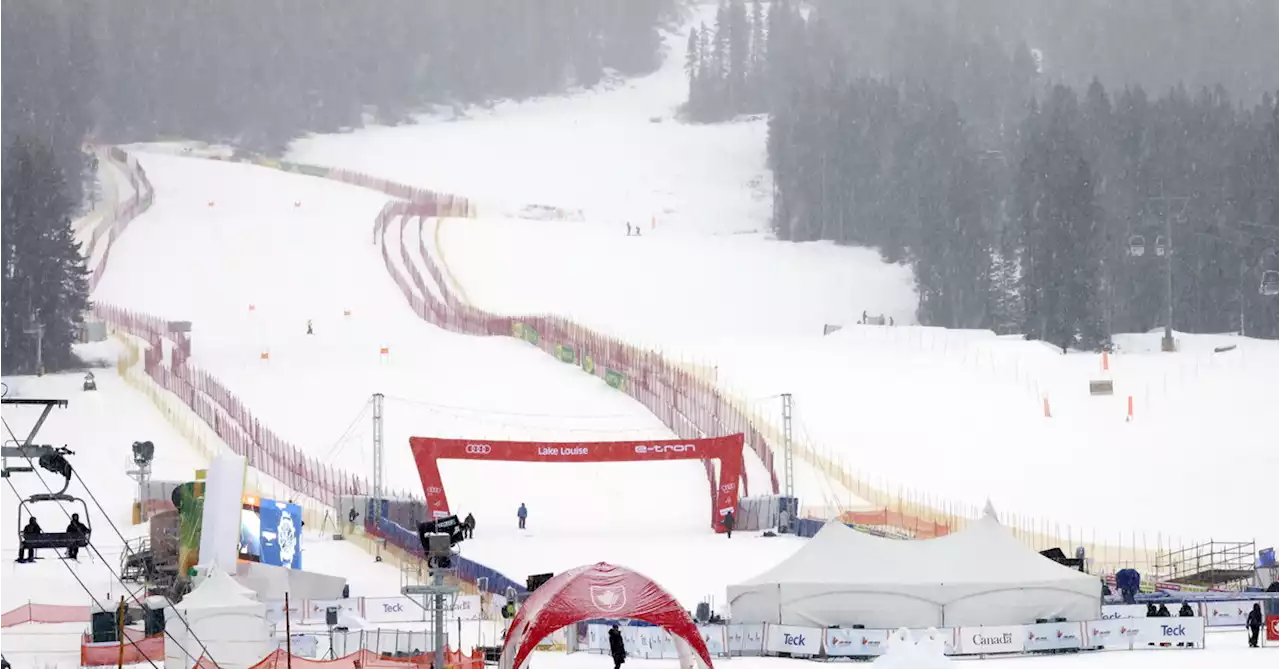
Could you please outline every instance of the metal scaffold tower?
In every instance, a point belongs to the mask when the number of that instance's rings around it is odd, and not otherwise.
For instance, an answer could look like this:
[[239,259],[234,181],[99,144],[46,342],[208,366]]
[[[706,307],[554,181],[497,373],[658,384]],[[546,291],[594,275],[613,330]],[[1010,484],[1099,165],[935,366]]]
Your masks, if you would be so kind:
[[784,448],[784,475],[783,494],[787,497],[795,497],[794,478],[794,461],[792,427],[792,395],[788,393],[781,394],[782,402],[782,409]]

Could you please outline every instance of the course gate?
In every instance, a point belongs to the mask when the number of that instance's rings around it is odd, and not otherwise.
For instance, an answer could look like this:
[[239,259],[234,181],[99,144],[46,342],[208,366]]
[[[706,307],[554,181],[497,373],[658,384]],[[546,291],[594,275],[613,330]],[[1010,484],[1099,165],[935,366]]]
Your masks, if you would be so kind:
[[591,463],[666,460],[720,460],[718,482],[709,474],[712,525],[716,532],[724,531],[720,519],[737,505],[740,479],[743,473],[743,434],[729,436],[701,439],[645,441],[593,442],[523,442],[410,437],[410,446],[422,481],[428,513],[434,518],[449,515],[450,509],[438,466],[439,459],[564,463]]

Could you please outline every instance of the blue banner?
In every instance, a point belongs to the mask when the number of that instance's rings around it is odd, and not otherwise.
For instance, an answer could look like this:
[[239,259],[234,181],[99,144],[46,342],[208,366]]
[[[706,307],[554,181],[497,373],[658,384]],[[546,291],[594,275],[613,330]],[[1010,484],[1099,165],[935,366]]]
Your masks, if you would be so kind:
[[299,505],[264,499],[261,502],[260,518],[261,534],[261,563],[302,570],[302,511]]

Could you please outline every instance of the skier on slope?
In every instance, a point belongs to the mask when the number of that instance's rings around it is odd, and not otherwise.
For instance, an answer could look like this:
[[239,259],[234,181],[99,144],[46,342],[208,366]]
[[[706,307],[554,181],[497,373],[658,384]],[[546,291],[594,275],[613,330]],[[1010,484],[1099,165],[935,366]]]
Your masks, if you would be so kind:
[[312,321],[308,318],[306,325],[306,335],[314,335]]

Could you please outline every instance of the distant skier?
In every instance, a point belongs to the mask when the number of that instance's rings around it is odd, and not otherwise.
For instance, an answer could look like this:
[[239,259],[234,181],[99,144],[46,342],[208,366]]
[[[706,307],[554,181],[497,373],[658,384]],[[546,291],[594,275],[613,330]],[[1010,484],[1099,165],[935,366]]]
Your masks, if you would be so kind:
[[463,536],[468,539],[473,538],[475,523],[476,522],[474,516],[469,512],[462,522],[463,532]]
[[626,223],[627,227],[627,236],[632,236],[632,225],[628,222]]
[[526,521],[528,513],[527,510],[526,505],[522,502],[517,512],[518,524],[519,529],[526,529]]
[[735,520],[733,511],[729,511],[723,518],[722,523],[726,530],[727,538],[731,538],[735,523]]
[[312,322],[309,318],[306,324],[306,335],[314,335]]
[[1263,617],[1261,608],[1259,603],[1254,603],[1252,609],[1247,616],[1246,625],[1248,632],[1248,637],[1249,647],[1254,648],[1258,648],[1260,632],[1263,622]]
[[625,660],[627,655],[624,641],[617,623],[613,623],[607,634],[609,642],[610,654],[614,663],[614,669],[620,669]]

